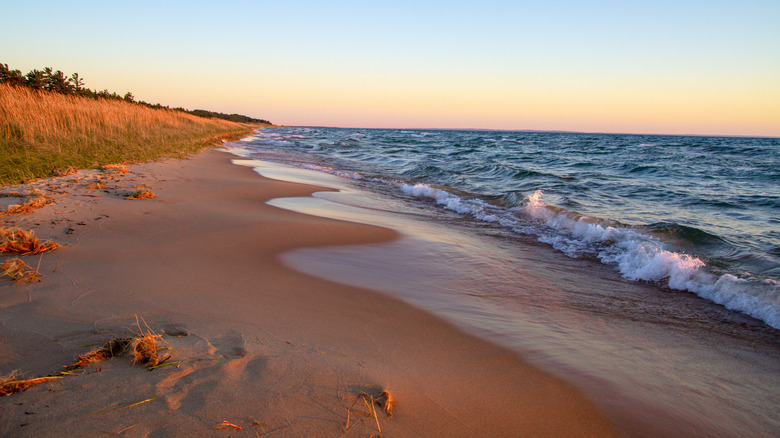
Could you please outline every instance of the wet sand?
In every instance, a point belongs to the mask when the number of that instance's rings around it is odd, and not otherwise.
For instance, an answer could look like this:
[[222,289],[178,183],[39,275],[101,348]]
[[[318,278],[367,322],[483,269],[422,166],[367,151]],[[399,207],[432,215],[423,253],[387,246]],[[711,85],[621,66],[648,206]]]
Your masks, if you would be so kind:
[[[279,255],[294,248],[392,241],[397,236],[392,230],[300,214],[265,205],[272,198],[306,196],[322,188],[265,179],[248,168],[231,164],[232,155],[212,149],[189,159],[131,166],[128,172],[106,176],[104,189],[86,189],[97,173],[87,172],[38,183],[54,195],[56,203],[28,215],[0,217],[1,226],[35,230],[37,235],[67,245],[55,251],[25,258],[43,274],[41,282],[28,285],[0,281],[0,376],[12,373],[28,378],[54,374],[102,341],[139,332],[136,315],[161,337],[173,364],[150,371],[122,356],[95,364],[70,375],[0,399],[0,436],[92,436],[104,433],[125,436],[367,436],[381,432],[383,436],[612,436],[608,422],[574,387],[526,363],[514,353],[463,333],[437,318],[389,296],[304,275],[281,265]],[[355,399],[361,393],[377,396],[386,388],[396,399],[395,415],[390,419],[382,412],[370,420]],[[158,196],[154,199],[127,201],[123,196],[144,183]],[[219,427],[225,421],[243,428]]]

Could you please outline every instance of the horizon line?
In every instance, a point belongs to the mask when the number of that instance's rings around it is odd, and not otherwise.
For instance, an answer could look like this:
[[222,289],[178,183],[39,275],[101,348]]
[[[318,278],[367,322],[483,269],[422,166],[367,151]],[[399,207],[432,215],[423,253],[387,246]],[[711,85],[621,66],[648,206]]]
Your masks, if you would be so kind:
[[780,135],[761,135],[739,134],[678,134],[656,133],[622,132],[586,131],[562,130],[511,129],[497,128],[401,128],[379,127],[336,126],[318,125],[276,125],[274,127],[320,128],[339,129],[357,129],[380,130],[404,130],[427,131],[480,131],[503,132],[545,133],[566,134],[614,135],[630,135],[653,136],[686,137],[717,137],[740,138],[773,139],[780,139]]

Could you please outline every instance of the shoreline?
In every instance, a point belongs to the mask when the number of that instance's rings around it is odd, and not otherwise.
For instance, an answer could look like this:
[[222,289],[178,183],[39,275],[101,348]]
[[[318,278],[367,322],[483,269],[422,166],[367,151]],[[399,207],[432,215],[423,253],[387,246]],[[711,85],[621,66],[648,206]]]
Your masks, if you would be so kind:
[[[33,436],[54,432],[77,435],[105,431],[125,436],[166,435],[203,435],[226,421],[258,434],[364,436],[381,431],[386,436],[611,436],[610,425],[576,388],[529,365],[513,353],[455,329],[438,318],[391,297],[297,273],[281,264],[278,255],[293,248],[387,242],[397,237],[393,230],[299,214],[266,205],[271,198],[305,196],[328,189],[267,179],[248,168],[232,164],[230,154],[211,149],[191,158],[131,166],[127,174],[117,174],[102,192],[81,187],[91,177],[87,171],[64,179],[55,203],[29,215],[2,217],[2,225],[35,230],[37,235],[68,245],[40,258],[41,283],[1,285],[0,375],[17,369],[29,378],[54,373],[88,350],[82,347],[133,331],[136,314],[165,340],[178,366],[149,371],[116,358],[88,368],[80,376],[69,376],[0,400],[0,435]],[[353,416],[350,429],[343,431],[349,407],[361,391],[376,396],[385,389],[392,391],[398,407],[391,420],[377,414],[378,425]],[[156,199],[126,202],[121,195],[139,184],[149,185]],[[152,398],[143,405],[102,413]]]

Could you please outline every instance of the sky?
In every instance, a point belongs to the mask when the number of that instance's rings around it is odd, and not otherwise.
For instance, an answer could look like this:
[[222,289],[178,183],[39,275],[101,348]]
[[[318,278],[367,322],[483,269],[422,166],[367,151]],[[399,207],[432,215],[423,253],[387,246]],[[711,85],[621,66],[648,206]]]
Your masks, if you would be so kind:
[[700,1],[561,1],[367,1],[184,1],[82,2],[0,0],[0,62],[23,72],[48,67],[83,76],[87,88],[124,93],[130,91],[139,100],[177,107],[243,114],[286,125],[397,128],[447,128],[723,135],[780,136],[780,0]]

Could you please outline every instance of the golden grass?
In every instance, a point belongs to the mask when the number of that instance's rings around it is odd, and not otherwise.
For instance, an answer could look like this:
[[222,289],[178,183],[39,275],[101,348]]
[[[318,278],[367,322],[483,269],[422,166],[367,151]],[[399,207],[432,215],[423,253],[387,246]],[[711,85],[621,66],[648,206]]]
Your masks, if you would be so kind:
[[128,349],[131,343],[131,338],[116,339],[116,338],[107,342],[100,348],[79,356],[74,363],[63,368],[69,371],[87,366],[93,363],[105,360],[124,354]]
[[36,269],[31,267],[19,258],[13,258],[5,261],[0,267],[0,277],[6,276],[17,282],[31,283],[36,281],[40,281],[41,273]]
[[0,217],[18,214],[25,214],[44,206],[55,202],[53,198],[41,190],[37,189],[33,189],[26,192],[0,192],[0,197],[13,197],[24,198],[27,200],[21,204],[8,206],[8,208],[4,210],[0,206]]
[[21,380],[17,380],[12,372],[11,375],[0,380],[0,396],[8,396],[25,390],[30,387],[56,379],[62,378],[62,376],[49,376],[45,377]]
[[0,253],[11,253],[18,254],[25,256],[38,254],[56,249],[63,246],[52,241],[42,241],[37,239],[34,235],[33,230],[27,231],[16,229],[0,228]]
[[116,338],[109,341],[99,348],[79,356],[74,363],[64,367],[66,371],[70,371],[84,367],[94,363],[110,359],[114,357],[129,355],[132,357],[134,364],[141,364],[151,369],[157,367],[170,357],[161,359],[157,353],[156,339],[159,335],[148,332],[137,336],[129,338]]
[[215,430],[220,429],[227,428],[231,428],[234,430],[243,430],[243,427],[241,427],[232,423],[228,422],[227,420],[223,420],[223,422],[214,427]]
[[131,349],[133,357],[133,363],[140,364],[150,367],[156,367],[161,361],[157,353],[157,348],[155,338],[159,335],[154,335],[150,333],[147,333],[140,336],[133,338],[131,344]]
[[236,139],[248,134],[259,125],[242,124],[219,119],[202,118],[179,111],[151,108],[122,101],[65,95],[0,84],[0,184],[11,184],[52,175],[54,169],[85,168],[97,167],[112,163],[134,161],[148,161],[165,157],[182,157],[218,143],[221,139]]

